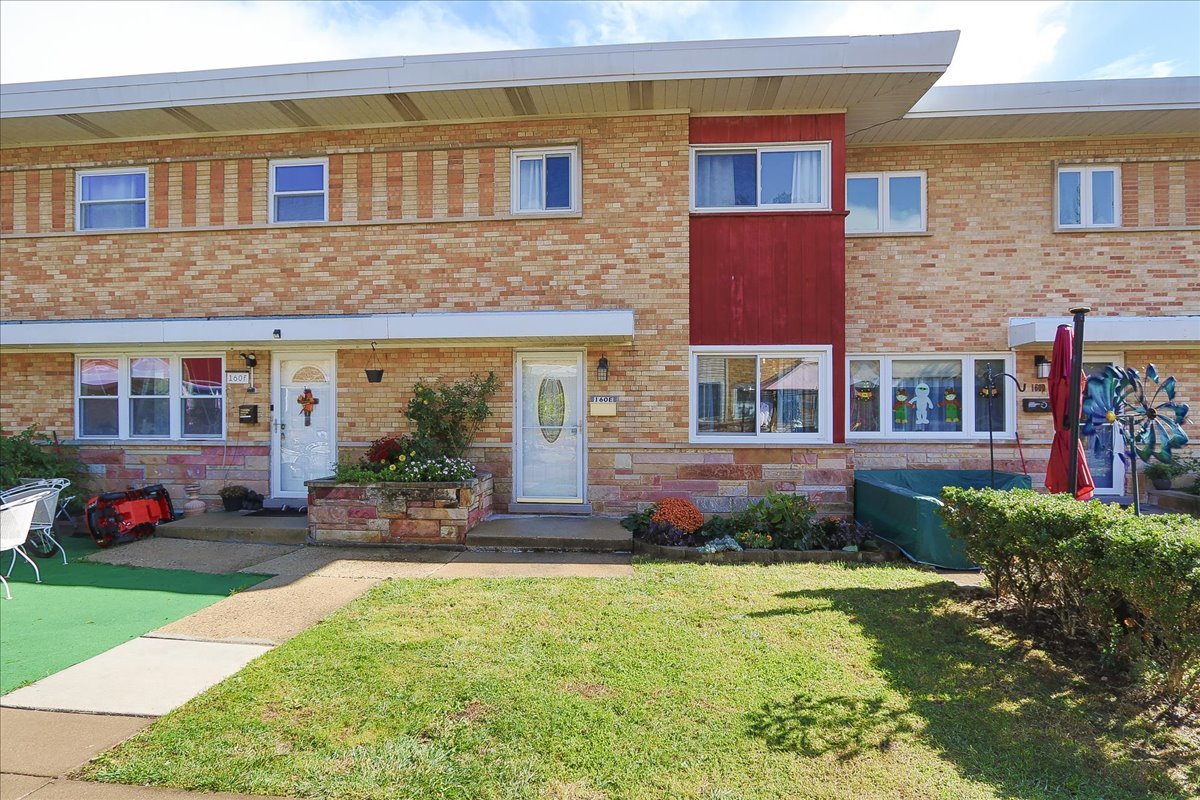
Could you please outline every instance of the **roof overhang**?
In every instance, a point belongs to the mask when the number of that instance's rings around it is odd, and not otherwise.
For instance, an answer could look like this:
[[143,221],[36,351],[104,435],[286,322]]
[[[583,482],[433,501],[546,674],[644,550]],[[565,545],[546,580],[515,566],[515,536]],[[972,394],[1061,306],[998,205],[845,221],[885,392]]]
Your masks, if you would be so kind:
[[1200,77],[1187,77],[934,87],[903,117],[847,137],[851,145],[946,141],[1025,140],[1060,138],[1186,135],[1200,134]]
[[959,36],[956,31],[881,36],[791,38],[662,43],[372,59],[6,85],[0,87],[0,147],[12,147],[130,139],[489,120],[673,111],[707,114],[812,112],[847,113],[847,130],[857,130],[901,116],[923,96],[949,65]]
[[[1187,349],[1200,348],[1200,316],[1113,316],[1086,318],[1084,325],[1085,347],[1096,348],[1110,345],[1125,349],[1131,347],[1149,346],[1160,349]],[[1010,318],[1008,336],[1010,348],[1031,348],[1048,349],[1052,347],[1056,331],[1061,324],[1072,324],[1072,317]]]
[[274,347],[318,343],[352,346],[372,342],[395,346],[465,346],[526,343],[549,344],[622,343],[633,341],[635,313],[630,309],[607,310],[492,312],[440,312],[397,314],[146,319],[0,323],[0,348],[54,350],[131,345],[222,345]]

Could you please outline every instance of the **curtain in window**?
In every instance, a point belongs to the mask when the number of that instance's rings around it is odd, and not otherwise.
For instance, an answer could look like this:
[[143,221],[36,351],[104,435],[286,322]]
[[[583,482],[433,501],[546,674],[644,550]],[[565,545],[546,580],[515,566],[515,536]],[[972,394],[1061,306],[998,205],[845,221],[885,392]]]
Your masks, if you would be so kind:
[[697,174],[696,205],[700,207],[727,207],[736,205],[734,169],[736,156],[732,154],[721,154],[719,155],[699,155],[696,160]]
[[822,167],[820,151],[797,151],[795,155],[793,169],[791,203],[821,203]]
[[535,159],[523,159],[519,161],[519,210],[543,210],[542,188],[543,184],[543,163],[541,158]]

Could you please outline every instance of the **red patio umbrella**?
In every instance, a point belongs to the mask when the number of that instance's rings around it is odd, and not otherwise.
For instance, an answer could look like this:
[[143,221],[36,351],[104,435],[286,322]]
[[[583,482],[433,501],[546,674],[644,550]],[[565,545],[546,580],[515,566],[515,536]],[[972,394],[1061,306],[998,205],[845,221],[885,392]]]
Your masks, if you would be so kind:
[[[1065,493],[1069,491],[1068,480],[1068,464],[1072,435],[1068,424],[1073,343],[1073,329],[1064,323],[1058,327],[1053,347],[1049,383],[1049,398],[1055,429],[1045,480],[1046,488],[1053,493]],[[1076,440],[1078,455],[1076,500],[1088,500],[1093,496],[1094,483],[1088,466],[1082,441]],[[1081,391],[1077,401],[1082,402],[1082,380]]]

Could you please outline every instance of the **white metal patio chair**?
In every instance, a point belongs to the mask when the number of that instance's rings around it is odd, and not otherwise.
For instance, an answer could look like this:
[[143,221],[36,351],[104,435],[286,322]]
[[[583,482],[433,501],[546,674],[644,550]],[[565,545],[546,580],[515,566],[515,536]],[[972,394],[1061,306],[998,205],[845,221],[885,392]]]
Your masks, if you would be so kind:
[[[24,551],[22,546],[27,539],[35,511],[40,501],[54,491],[50,489],[40,489],[14,496],[0,503],[0,551],[14,550],[14,563],[17,553],[26,559],[34,569],[36,581],[40,584],[40,572],[36,564]],[[11,592],[4,576],[0,575],[0,581],[5,591],[6,599],[11,600]]]
[[[59,512],[59,502],[62,491],[70,486],[70,480],[62,478],[30,480],[12,489],[0,493],[0,502],[5,502],[11,497],[19,496],[30,491],[49,489],[52,493],[39,501],[32,521],[28,538],[24,545],[25,552],[32,550],[34,555],[40,557],[51,557],[57,549],[61,554],[64,566],[68,563],[65,550],[53,535],[53,528]],[[10,575],[16,559],[15,554],[6,575]]]

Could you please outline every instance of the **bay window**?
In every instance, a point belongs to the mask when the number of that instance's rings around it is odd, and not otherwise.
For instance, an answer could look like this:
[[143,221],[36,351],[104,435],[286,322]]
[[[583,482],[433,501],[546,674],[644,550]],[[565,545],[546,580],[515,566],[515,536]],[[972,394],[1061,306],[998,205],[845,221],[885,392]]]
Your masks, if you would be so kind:
[[831,349],[827,347],[695,347],[691,352],[691,436],[694,441],[734,443],[806,442],[827,442],[831,440]]
[[77,359],[76,382],[76,438],[137,439],[222,439],[225,434],[223,357],[216,355],[177,356],[169,355],[114,355],[100,357],[84,356]]
[[989,430],[1001,438],[1012,438],[1015,433],[1016,398],[1009,379],[1001,377],[1001,373],[1013,371],[1011,355],[938,355],[925,356],[851,356],[848,361],[847,399],[847,435],[859,438],[973,438],[986,436]]
[[830,143],[823,142],[765,146],[727,146],[692,148],[692,209],[697,211],[794,210],[828,210],[830,206]]

